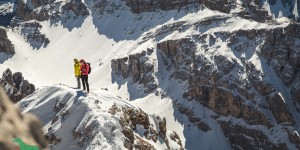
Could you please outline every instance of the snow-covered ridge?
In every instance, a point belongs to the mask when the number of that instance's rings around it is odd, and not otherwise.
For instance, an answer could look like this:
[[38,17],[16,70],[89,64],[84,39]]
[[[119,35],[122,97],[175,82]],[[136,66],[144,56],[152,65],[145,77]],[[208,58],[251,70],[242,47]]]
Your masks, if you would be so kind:
[[84,149],[96,150],[111,149],[139,148],[164,149],[182,149],[182,146],[178,144],[180,140],[178,136],[175,132],[167,130],[166,125],[163,118],[155,115],[147,115],[136,107],[129,103],[117,97],[113,94],[105,90],[96,90],[89,94],[84,93],[83,91],[70,88],[66,86],[58,86],[43,87],[35,92],[35,93],[19,102],[18,104],[22,109],[24,113],[30,112],[36,115],[44,124],[44,130],[49,143],[52,150],[71,149],[75,150]]

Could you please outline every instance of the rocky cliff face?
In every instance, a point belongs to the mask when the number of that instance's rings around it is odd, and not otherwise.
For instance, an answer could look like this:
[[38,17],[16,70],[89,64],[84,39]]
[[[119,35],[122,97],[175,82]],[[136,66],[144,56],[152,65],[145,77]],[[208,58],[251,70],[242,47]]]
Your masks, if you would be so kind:
[[[89,12],[86,5],[81,1],[72,0],[64,1],[60,1],[56,2],[55,0],[30,0],[26,1],[22,0],[18,0],[14,2],[15,12],[15,18],[13,19],[20,19],[22,21],[36,20],[38,21],[53,20],[53,21],[58,19],[61,20],[67,19],[65,17],[69,16],[70,17],[73,15],[73,17],[81,16],[85,16],[89,15]],[[68,14],[70,13],[70,12],[74,14]]]
[[35,91],[35,86],[24,79],[24,78],[20,72],[12,73],[13,72],[9,69],[6,69],[3,73],[2,77],[0,80],[1,85],[3,86],[5,91],[13,102],[15,102],[15,103],[19,101],[25,97],[31,94]]
[[[169,74],[166,78],[171,82],[176,82],[183,87],[182,96],[186,102],[197,102],[199,106],[204,106],[217,114],[216,116],[208,116],[218,123],[223,130],[228,141],[233,149],[249,149],[249,147],[257,149],[289,149],[291,144],[298,148],[300,144],[293,139],[292,133],[297,133],[297,118],[299,118],[299,76],[299,39],[298,35],[300,26],[294,23],[276,26],[276,20],[272,20],[268,15],[267,11],[262,8],[259,1],[248,1],[242,4],[226,1],[220,1],[225,8],[214,7],[213,2],[197,1],[173,1],[165,5],[165,1],[125,1],[134,13],[141,13],[149,11],[177,9],[192,4],[203,4],[210,9],[228,13],[239,5],[245,9],[231,15],[262,22],[269,22],[270,28],[264,28],[225,30],[220,31],[208,28],[227,22],[232,16],[218,16],[210,17],[191,23],[184,21],[175,21],[175,23],[166,24],[144,34],[143,40],[154,38],[159,38],[174,32],[182,33],[192,28],[204,31],[204,33],[191,34],[187,37],[173,39],[167,38],[157,43],[157,48],[154,49],[159,64],[158,68],[156,75],[146,78],[153,83],[153,76],[160,84],[164,83],[157,74],[167,71]],[[134,80],[136,75],[143,74],[142,67],[128,67],[132,65],[127,57],[118,59],[112,61],[112,76],[120,76],[124,79],[131,75]],[[188,109],[185,103],[174,100],[175,105],[182,114],[186,115],[189,121],[205,132],[209,132],[215,129],[195,116],[197,109]],[[272,130],[283,133],[285,140],[272,141]],[[165,91],[164,87],[158,85],[153,89]],[[244,123],[237,123],[236,120],[242,119]],[[264,144],[260,141],[268,141]],[[300,136],[295,136],[298,140]],[[261,126],[266,128],[257,128]],[[252,143],[248,145],[244,143]]]
[[23,35],[25,39],[34,49],[38,49],[43,47],[47,47],[47,46],[50,42],[50,41],[43,32],[42,34],[41,31],[42,25],[38,22],[34,21],[32,22],[27,22],[16,25],[14,29],[22,35]]
[[155,80],[154,75],[154,61],[148,58],[150,57],[147,57],[153,53],[153,49],[148,48],[147,51],[148,52],[144,51],[141,53],[135,54],[128,57],[116,59],[111,61],[112,70],[112,74],[114,78],[115,78],[113,82],[119,82],[120,85],[120,81],[118,81],[118,78],[121,78],[121,80],[126,80],[130,77],[133,82],[133,83],[137,83],[143,87],[144,88],[143,92],[147,94],[148,93],[154,92],[157,88],[158,86]]
[[[196,44],[189,39],[181,39],[179,40],[172,40],[160,43],[158,43],[158,50],[160,51],[162,59],[166,67],[166,69],[172,72],[170,78],[176,80],[187,81],[188,87],[183,94],[183,97],[190,101],[197,101],[201,104],[211,109],[220,115],[228,116],[232,116],[236,118],[241,118],[246,121],[248,125],[263,125],[270,129],[278,124],[285,123],[283,127],[288,125],[292,127],[294,121],[292,116],[285,101],[288,97],[283,97],[281,91],[275,87],[268,81],[263,79],[266,75],[255,69],[254,65],[249,62],[238,63],[239,60],[229,59],[221,55],[214,55],[214,62],[202,55],[197,55],[196,52],[197,51]],[[241,130],[236,133],[232,133],[233,127],[236,132],[236,127],[230,126],[230,123],[222,122],[226,124],[226,125],[221,124],[227,138],[233,148],[238,145],[244,149],[247,149],[240,138],[235,136],[241,133],[255,139],[257,134],[250,135],[247,133],[253,132],[246,128]],[[266,140],[267,138],[260,130],[253,130],[257,132],[263,136],[258,137]],[[252,146],[263,148],[265,146],[255,142]],[[249,77],[246,79],[241,78],[239,73],[244,73]],[[268,114],[263,112],[269,108],[273,116]],[[278,123],[272,123],[270,117],[274,117]],[[269,143],[275,148],[280,148],[275,144]],[[281,147],[286,148],[282,142]],[[294,98],[295,104],[298,100]],[[227,36],[230,37],[238,37],[236,36]],[[254,141],[260,141],[259,139]]]
[[8,26],[10,23],[12,19],[15,15],[14,10],[13,11],[14,7],[13,3],[14,1],[14,0],[4,0],[0,2],[0,26]]
[[252,19],[256,21],[263,22],[272,20],[271,19],[271,18],[266,10],[262,9],[262,3],[258,0],[243,0],[240,4],[238,1],[218,0],[180,0],[144,0],[138,1],[130,0],[126,0],[126,4],[131,8],[132,12],[137,13],[147,12],[154,11],[159,9],[164,10],[171,10],[183,8],[186,6],[191,5],[204,5],[201,7],[206,7],[212,10],[228,13],[232,10],[238,8],[242,11],[237,11],[236,14],[237,15],[247,19]]
[[[300,5],[299,0],[269,0],[265,1],[257,0],[242,0],[238,1],[220,0],[213,0],[215,1],[209,0],[169,0],[171,1],[165,0],[142,0],[138,1],[130,0],[124,0],[129,7],[131,7],[132,12],[137,13],[155,11],[159,9],[164,10],[168,10],[179,9],[192,4],[201,4],[210,9],[226,13],[230,13],[231,12],[241,17],[248,19],[252,19],[259,22],[272,21],[271,17],[272,15],[276,17],[280,15],[288,17],[294,20],[299,20],[298,12],[300,12]],[[231,11],[236,9],[239,9],[239,11]]]
[[7,34],[5,30],[6,29],[0,28],[0,52],[2,52],[8,55],[11,55],[15,53],[14,51],[14,47],[9,39],[8,40]]

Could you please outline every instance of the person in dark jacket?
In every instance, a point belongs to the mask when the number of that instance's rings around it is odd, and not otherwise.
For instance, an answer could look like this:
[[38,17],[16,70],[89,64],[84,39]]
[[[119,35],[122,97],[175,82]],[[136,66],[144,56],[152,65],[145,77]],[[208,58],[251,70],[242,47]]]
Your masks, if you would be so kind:
[[83,88],[83,90],[86,90],[87,88],[87,93],[89,93],[89,89],[88,78],[89,67],[90,68],[88,64],[82,59],[80,61],[81,67],[80,65],[81,77]]

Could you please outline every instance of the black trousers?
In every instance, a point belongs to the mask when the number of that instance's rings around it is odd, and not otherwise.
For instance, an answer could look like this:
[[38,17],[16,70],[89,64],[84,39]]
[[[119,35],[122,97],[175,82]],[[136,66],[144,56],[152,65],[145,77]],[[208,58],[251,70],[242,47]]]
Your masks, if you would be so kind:
[[86,75],[81,75],[81,78],[84,91],[87,87],[87,91],[89,92],[89,87],[88,80],[88,76]]

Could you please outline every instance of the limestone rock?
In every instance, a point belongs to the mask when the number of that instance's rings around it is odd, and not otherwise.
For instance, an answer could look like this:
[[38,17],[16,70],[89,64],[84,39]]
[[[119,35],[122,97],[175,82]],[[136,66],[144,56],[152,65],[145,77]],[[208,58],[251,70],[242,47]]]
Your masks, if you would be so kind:
[[17,72],[15,73],[14,73],[12,77],[15,87],[18,89],[20,88],[21,83],[24,79],[24,77],[23,77],[21,72]]
[[13,55],[15,53],[14,48],[14,47],[9,39],[8,40],[7,34],[5,30],[6,29],[0,28],[0,52],[4,52],[5,54],[9,54]]
[[127,62],[128,61],[128,57],[124,57],[126,58],[115,59],[111,61],[112,71],[113,71],[115,76],[118,77],[121,75],[122,75],[122,78],[125,79],[128,77],[129,70]]
[[197,126],[199,129],[205,132],[207,132],[211,130],[212,130],[205,122],[200,119],[202,118],[199,118],[196,114],[195,115],[193,111],[183,107],[179,104],[176,105],[176,106],[180,112],[182,114],[186,115],[190,122]]
[[144,52],[136,54],[129,55],[129,57],[126,57],[117,59],[113,59],[111,62],[112,72],[112,76],[116,78],[123,78],[124,80],[128,80],[127,78],[131,77],[131,78],[134,83],[138,83],[144,87],[144,93],[149,93],[154,92],[157,88],[157,83],[155,82],[154,73],[154,63],[147,57],[146,52],[145,50]]
[[257,149],[265,149],[269,150],[278,149],[287,149],[287,145],[283,143],[274,144],[270,142],[268,138],[262,131],[253,129],[249,129],[245,127],[235,124],[231,124],[227,122],[221,121],[219,122],[223,130],[226,137],[230,144],[233,149],[242,149],[246,150]]
[[127,149],[132,150],[133,148],[144,149],[155,149],[151,144],[144,140],[143,140],[140,136],[134,135],[138,127],[139,129],[143,128],[145,138],[154,142],[163,141],[170,150],[173,147],[169,145],[169,140],[167,139],[171,139],[177,143],[181,150],[183,149],[180,138],[178,136],[176,132],[172,131],[171,130],[172,134],[168,133],[170,132],[167,128],[166,119],[158,116],[156,116],[152,118],[156,125],[150,124],[150,116],[140,109],[138,109],[130,107],[125,107],[119,108],[115,103],[110,109],[110,113],[115,116],[119,115],[123,116],[120,119],[120,124],[122,128],[122,132],[126,138],[124,141],[124,145]]
[[[272,126],[266,117],[262,112],[254,110],[252,106],[243,104],[243,96],[248,97],[253,97],[252,94],[244,90],[238,90],[242,92],[242,94],[236,95],[230,92],[230,90],[240,89],[239,85],[243,84],[245,81],[241,81],[238,75],[232,75],[231,71],[235,69],[240,70],[237,72],[245,72],[247,71],[236,62],[238,61],[230,60],[222,56],[214,56],[214,59],[217,69],[204,57],[196,55],[196,45],[188,39],[181,39],[177,40],[171,40],[160,43],[158,43],[158,48],[161,52],[161,56],[167,70],[173,72],[170,77],[188,82],[189,89],[183,95],[183,97],[189,100],[195,100],[211,109],[217,113],[224,115],[231,115],[237,118],[242,118],[251,124],[258,124],[265,125],[268,127]],[[273,91],[273,87],[257,78],[257,74],[253,66],[249,72],[249,77],[252,73],[254,79],[250,78],[250,82],[246,82],[246,86],[252,87],[251,86],[251,81],[253,86],[257,88],[257,91],[264,94],[268,94]]]
[[281,94],[282,93],[274,93],[276,94],[271,94],[266,97],[268,98],[266,98],[269,105],[274,116],[278,123],[289,122],[293,122],[293,118],[291,114],[288,111],[287,107],[283,98]]
[[31,94],[35,91],[35,86],[27,81],[28,80],[24,80],[24,77],[23,77],[21,72],[12,73],[10,69],[6,69],[3,73],[2,77],[0,80],[1,85],[3,86],[6,92],[9,96],[10,98],[13,102],[17,102],[21,100],[23,98]]
[[31,15],[30,15],[33,10],[29,8],[23,0],[17,0],[16,11],[16,16],[22,19],[23,20],[27,21],[32,19]]
[[145,129],[149,129],[150,124],[149,119],[147,114],[141,110],[139,110],[131,108],[123,108],[122,110],[124,113],[124,118],[126,122],[126,124],[131,124],[132,128],[135,129],[137,124],[143,125]]
[[297,102],[299,105],[300,103],[300,81],[299,80],[295,82],[291,89],[291,94],[293,97],[296,103]]
[[75,0],[71,0],[65,4],[62,8],[62,11],[65,12],[72,12],[77,16],[88,16],[89,14],[89,12],[86,5],[81,1]]
[[209,8],[213,10],[217,10],[219,11],[228,13],[230,10],[230,8],[228,6],[232,3],[225,0],[210,1],[208,0],[200,1],[202,0],[178,0],[174,1],[168,0],[156,0],[150,1],[144,0],[140,1],[126,0],[126,4],[131,7],[132,11],[132,12],[137,13],[152,11],[155,11],[155,9],[167,10],[178,9],[191,4],[203,4]]
[[124,142],[125,149],[126,148],[130,150],[134,149],[133,148],[135,136],[134,135],[133,129],[126,127],[124,127],[122,131],[122,132],[126,138]]
[[292,131],[287,131],[289,136],[289,140],[293,143],[294,143],[299,150],[300,147],[300,137],[298,132],[296,131],[290,132]]
[[139,137],[136,136],[136,143],[134,147],[137,149],[154,150],[155,150],[155,147],[143,139]]
[[220,88],[212,88],[203,86],[201,87],[197,87],[197,89],[194,93],[194,90],[191,90],[191,94],[195,96],[198,101],[218,113],[222,115],[231,115],[237,118],[242,118],[247,122],[250,124],[257,124],[266,125],[267,127],[271,127],[270,123],[264,114],[258,111],[257,111],[251,106],[244,105],[242,102],[242,98],[237,96],[235,96],[231,93],[224,90]]
[[[16,7],[16,11],[15,13],[17,18],[18,18],[25,21],[33,20],[34,19],[40,21],[44,21],[50,18],[51,12],[50,14],[49,7],[45,7],[46,6],[49,5],[53,4],[55,1],[56,0],[30,0],[26,1],[26,3],[22,0],[17,0]],[[40,6],[44,6],[43,8]]]
[[150,0],[152,1],[144,0],[135,1],[133,0],[126,0],[126,4],[130,7],[132,12],[135,13],[149,12],[154,11],[158,9],[165,10],[169,10],[180,9],[189,5],[203,5],[208,8],[215,11],[219,11],[225,13],[230,13],[231,9],[233,9],[237,7],[241,7],[244,8],[242,12],[236,13],[240,16],[247,19],[250,19],[261,22],[264,22],[268,20],[271,20],[271,17],[269,16],[267,11],[263,9],[261,4],[259,1],[255,0],[247,0],[241,4],[234,2],[236,1],[220,0],[213,0],[215,1],[207,0],[175,0],[177,1],[171,0]]
[[54,135],[53,133],[49,135],[45,135],[46,138],[49,144],[53,144],[56,145],[61,142],[61,139],[55,136],[55,133]]
[[46,35],[41,32],[42,26],[39,22],[35,21],[33,22],[27,22],[20,25],[20,32],[26,39],[28,43],[30,43],[33,48],[37,48],[38,49],[42,47],[47,47],[47,46],[50,42],[50,41],[46,36]]

